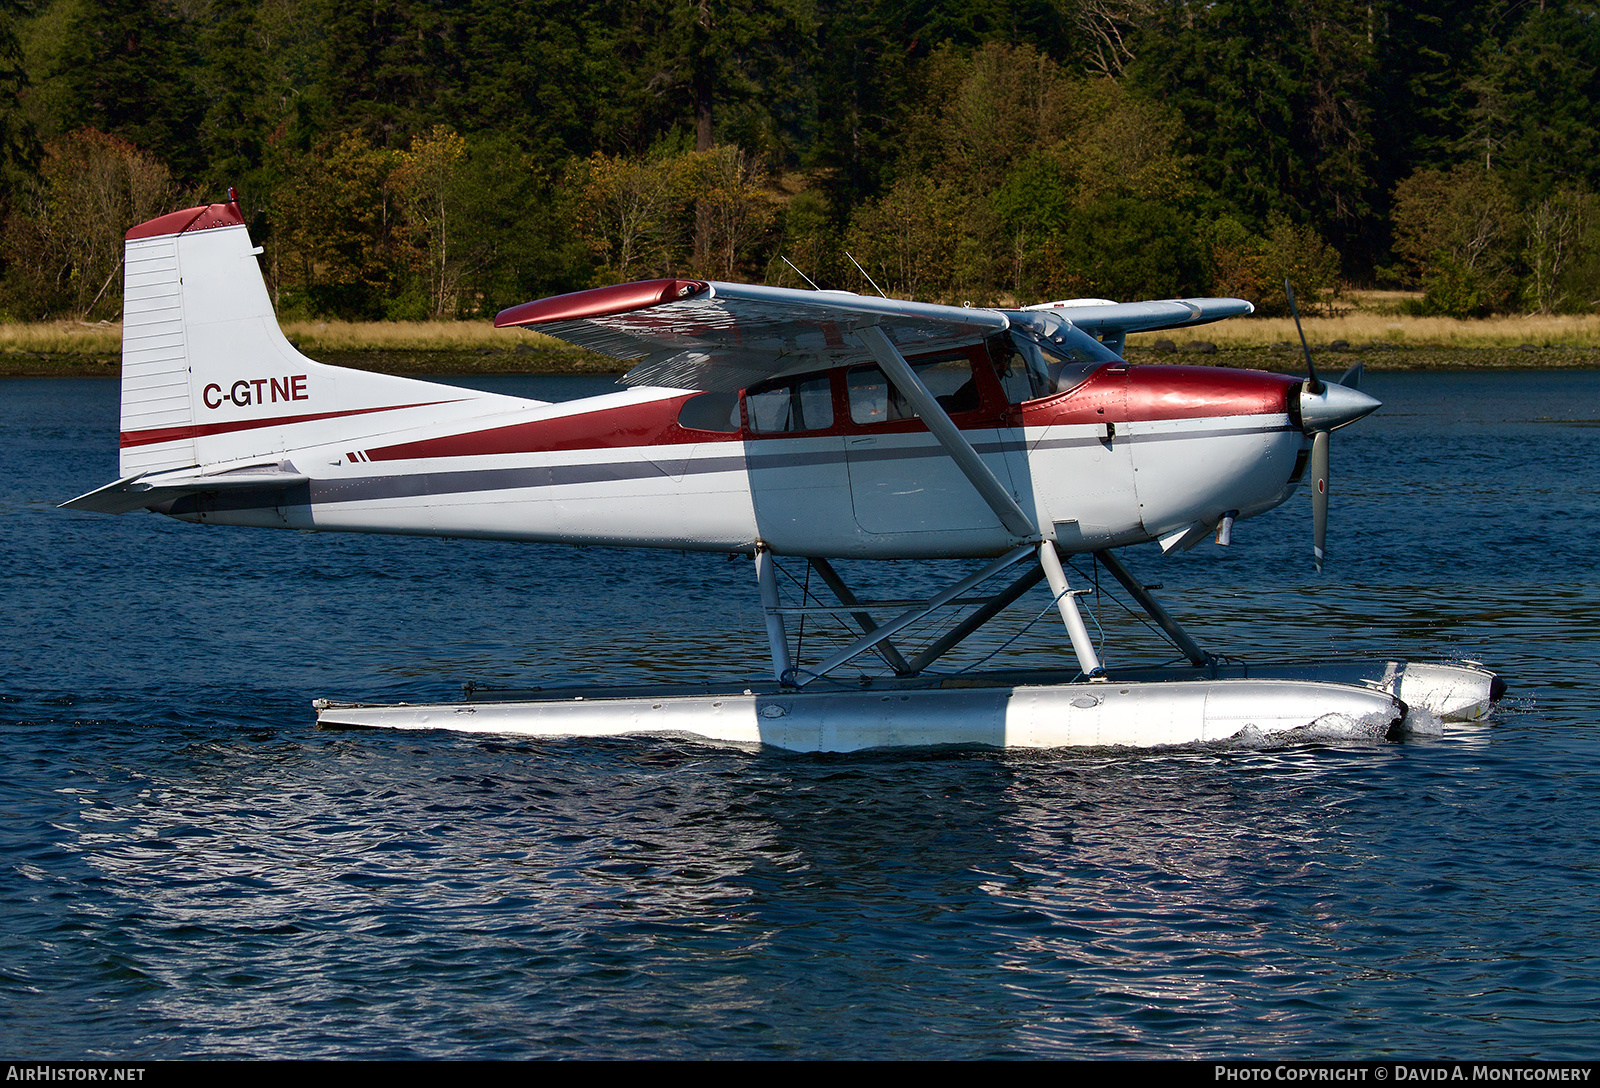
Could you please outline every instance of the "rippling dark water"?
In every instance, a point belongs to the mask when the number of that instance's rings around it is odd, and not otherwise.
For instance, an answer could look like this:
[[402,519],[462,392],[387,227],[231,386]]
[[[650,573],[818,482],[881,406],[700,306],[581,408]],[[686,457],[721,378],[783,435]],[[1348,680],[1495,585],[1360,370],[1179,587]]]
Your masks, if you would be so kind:
[[[1395,653],[1481,659],[1507,676],[1513,695],[1491,724],[1450,726],[1438,740],[1273,749],[1011,754],[971,750],[812,758],[657,740],[511,742],[442,734],[318,733],[307,702],[314,696],[447,697],[463,679],[501,682],[761,674],[764,654],[749,563],[708,556],[204,528],[147,516],[68,515],[53,504],[115,477],[115,383],[93,380],[0,382],[3,651],[0,676],[0,1038],[9,1057],[920,1056],[1593,1057],[1600,998],[1600,744],[1596,744],[1600,534],[1600,373],[1371,375],[1383,412],[1334,438],[1334,559],[1324,576],[1311,571],[1306,499],[1238,527],[1234,549],[1126,556],[1208,645],[1250,657]],[[596,390],[595,379],[500,379],[504,390],[557,399]],[[1065,641],[1043,623],[1012,649],[1033,661],[1061,655]],[[1113,661],[1142,647],[1109,605],[1101,610]],[[898,563],[888,581],[915,584],[927,571]]]

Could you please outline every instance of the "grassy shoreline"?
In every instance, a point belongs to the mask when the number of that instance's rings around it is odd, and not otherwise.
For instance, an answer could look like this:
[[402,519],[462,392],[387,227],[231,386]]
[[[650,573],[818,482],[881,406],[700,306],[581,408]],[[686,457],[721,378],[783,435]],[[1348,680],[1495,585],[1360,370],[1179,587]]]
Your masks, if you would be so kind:
[[[326,363],[396,374],[549,373],[621,373],[627,367],[618,361],[573,347],[547,336],[516,329],[497,329],[487,322],[284,322],[284,334],[306,355]],[[121,325],[113,322],[0,323],[0,377],[115,377],[120,373]]]
[[[1328,357],[1328,369],[1359,359],[1371,370],[1600,368],[1600,316],[1505,317],[1468,321],[1358,311],[1343,316],[1307,319],[1306,336],[1316,354]],[[284,333],[308,356],[333,364],[399,374],[548,373],[621,373],[626,364],[523,330],[494,329],[488,322],[288,322]],[[1249,317],[1191,329],[1131,335],[1126,356],[1134,363],[1181,362],[1275,370],[1299,369],[1300,347],[1291,320]],[[120,324],[111,322],[0,323],[0,377],[116,376],[120,369]],[[1163,340],[1171,342],[1171,351],[1156,347]]]
[[[1306,340],[1314,347],[1342,342],[1352,345],[1383,345],[1429,349],[1465,348],[1480,349],[1600,349],[1600,315],[1544,315],[1500,316],[1478,319],[1409,316],[1391,312],[1358,310],[1337,316],[1304,319]],[[1197,338],[1213,342],[1220,348],[1268,347],[1290,341],[1298,347],[1298,335],[1291,318],[1252,317],[1229,320],[1192,329],[1140,334],[1130,337],[1130,342],[1152,343],[1161,337],[1178,341]]]

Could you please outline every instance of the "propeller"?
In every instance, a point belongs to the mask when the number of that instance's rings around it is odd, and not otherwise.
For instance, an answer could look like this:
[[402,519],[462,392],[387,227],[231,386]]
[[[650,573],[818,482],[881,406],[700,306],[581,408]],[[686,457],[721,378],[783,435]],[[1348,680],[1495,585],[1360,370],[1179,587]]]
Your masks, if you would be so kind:
[[1312,496],[1313,538],[1314,563],[1317,571],[1321,572],[1325,554],[1328,507],[1329,461],[1330,435],[1328,431],[1317,431],[1312,434],[1312,444],[1310,456],[1310,468],[1314,488]]
[[1381,406],[1381,402],[1358,390],[1364,370],[1360,361],[1350,367],[1337,383],[1325,383],[1318,378],[1298,314],[1291,283],[1286,278],[1285,289],[1302,345],[1308,377],[1291,401],[1291,418],[1311,440],[1309,467],[1313,486],[1313,547],[1316,570],[1321,571],[1325,555],[1329,494],[1329,457],[1330,435],[1332,431],[1360,419]]

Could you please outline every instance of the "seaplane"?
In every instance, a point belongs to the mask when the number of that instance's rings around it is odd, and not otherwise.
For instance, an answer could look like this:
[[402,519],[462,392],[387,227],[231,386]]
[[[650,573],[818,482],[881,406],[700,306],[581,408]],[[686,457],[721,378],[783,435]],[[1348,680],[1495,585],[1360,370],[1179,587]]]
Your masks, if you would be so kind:
[[[849,293],[670,278],[621,284],[531,301],[499,312],[495,326],[533,330],[628,363],[618,392],[557,404],[320,364],[302,355],[281,332],[234,191],[224,202],[172,212],[126,232],[119,480],[63,503],[65,509],[110,514],[147,510],[192,523],[721,552],[750,557],[771,655],[771,675],[721,684],[474,690],[436,705],[314,701],[318,725],[564,737],[676,734],[717,742],[832,753],[899,746],[1157,746],[1326,736],[1397,737],[1415,720],[1476,719],[1491,712],[1504,681],[1475,663],[1389,660],[1245,664],[1205,651],[1116,555],[1116,549],[1156,541],[1165,552],[1230,541],[1236,523],[1274,509],[1312,476],[1316,558],[1325,548],[1329,435],[1380,407],[1352,380],[1305,378],[1221,368],[1128,364],[1121,356],[1129,333],[1188,327],[1252,312],[1248,301],[1210,298],[1121,303],[1089,299],[1008,309],[939,305]],[[1065,625],[1051,668],[941,669],[949,653],[1043,581],[1051,598],[1042,614]],[[1083,562],[1102,567],[1177,650],[1172,664],[1108,670],[1082,616]],[[964,559],[963,574],[921,600],[862,597],[834,565]],[[837,622],[849,631],[806,659],[793,633],[810,616]],[[807,572],[801,596],[780,582],[781,563]]]

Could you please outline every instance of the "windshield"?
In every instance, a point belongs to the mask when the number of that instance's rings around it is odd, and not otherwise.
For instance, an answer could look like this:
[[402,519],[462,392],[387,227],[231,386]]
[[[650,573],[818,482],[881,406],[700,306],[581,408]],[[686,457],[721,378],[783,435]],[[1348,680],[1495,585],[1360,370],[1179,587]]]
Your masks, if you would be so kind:
[[1035,328],[1014,324],[1011,330],[991,339],[990,346],[997,373],[1011,403],[1052,395],[1072,389],[1106,362],[1118,361],[1118,356],[1104,345],[1080,330],[1064,322],[1051,322],[1049,327]]

